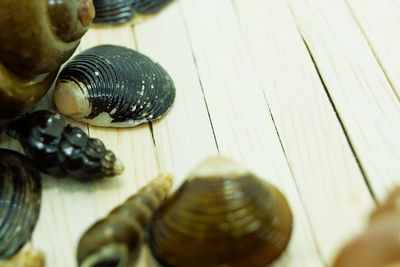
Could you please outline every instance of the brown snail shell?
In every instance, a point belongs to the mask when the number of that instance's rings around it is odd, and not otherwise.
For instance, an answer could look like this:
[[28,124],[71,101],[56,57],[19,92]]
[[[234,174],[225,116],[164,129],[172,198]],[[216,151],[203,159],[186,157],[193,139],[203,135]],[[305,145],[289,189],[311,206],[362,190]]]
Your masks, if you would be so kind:
[[400,186],[391,193],[385,203],[377,208],[371,215],[370,220],[364,232],[344,246],[344,247],[339,253],[334,263],[334,267],[391,267],[400,266],[400,244],[399,240],[400,232]]
[[0,118],[10,118],[37,101],[50,87],[61,65],[72,55],[79,43],[81,37],[86,31],[94,15],[94,8],[91,0],[32,0],[26,1],[2,0],[0,5]]
[[193,267],[202,266],[212,267],[222,266],[239,267],[250,266],[254,267],[265,266],[280,256],[286,247],[290,238],[292,230],[292,214],[286,199],[279,190],[272,185],[261,180],[251,173],[230,160],[223,158],[210,158],[198,166],[191,174],[183,185],[168,199],[159,208],[154,215],[149,225],[148,238],[149,247],[156,260],[163,266],[189,266]]
[[17,252],[30,238],[39,216],[41,200],[41,189],[40,174],[26,157],[20,153],[6,149],[0,149],[0,259],[6,260]]
[[82,267],[113,266],[124,267],[132,266],[137,260],[141,249],[143,238],[147,224],[150,219],[152,214],[167,195],[172,185],[173,178],[171,174],[164,173],[155,178],[147,185],[141,189],[136,194],[129,198],[121,205],[117,207],[106,217],[99,221],[89,228],[79,241],[77,255],[78,264]]
[[44,267],[45,265],[45,259],[44,255],[40,251],[34,250],[27,250],[29,251],[22,252],[15,255],[7,261],[0,261],[0,267]]

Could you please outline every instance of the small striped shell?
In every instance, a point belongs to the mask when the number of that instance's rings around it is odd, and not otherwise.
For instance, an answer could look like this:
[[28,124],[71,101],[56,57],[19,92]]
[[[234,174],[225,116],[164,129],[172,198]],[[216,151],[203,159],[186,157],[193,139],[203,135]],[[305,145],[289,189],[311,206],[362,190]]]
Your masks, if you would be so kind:
[[96,15],[93,23],[102,23],[119,24],[128,21],[134,17],[134,12],[145,14],[150,14],[158,12],[172,0],[93,0],[96,11]]
[[15,255],[7,261],[0,261],[0,267],[44,267],[45,265],[45,258],[43,254],[39,251],[35,250],[29,250],[22,252]]
[[98,126],[125,127],[130,127],[159,118],[169,110],[175,98],[175,89],[173,81],[166,71],[159,65],[146,56],[136,51],[121,46],[101,45],[84,51],[69,62],[60,73],[57,83],[54,96],[55,102],[60,112],[77,120]]
[[5,260],[14,255],[30,238],[37,221],[39,215],[41,202],[41,187],[40,174],[26,157],[20,153],[6,149],[0,149],[0,259]]
[[247,170],[224,158],[212,158],[202,163],[198,168],[194,170],[185,183],[168,199],[162,204],[153,217],[149,225],[148,238],[149,246],[156,260],[163,266],[186,267],[219,267],[223,266],[236,267],[264,267],[280,256],[288,244],[292,230],[292,215],[286,199],[276,187],[258,178]]
[[113,266],[125,267],[132,266],[137,260],[139,256],[146,227],[154,211],[166,197],[172,185],[173,179],[172,174],[164,173],[157,177],[131,197],[126,200],[123,204],[117,207],[106,217],[97,222],[86,231],[79,241],[77,257],[79,266],[84,267]]

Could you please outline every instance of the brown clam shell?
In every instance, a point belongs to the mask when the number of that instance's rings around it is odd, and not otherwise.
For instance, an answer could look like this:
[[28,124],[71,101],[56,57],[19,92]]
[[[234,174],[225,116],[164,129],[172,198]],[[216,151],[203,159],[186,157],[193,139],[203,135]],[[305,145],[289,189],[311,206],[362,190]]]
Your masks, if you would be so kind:
[[0,118],[12,118],[24,109],[34,104],[50,87],[54,80],[61,65],[72,55],[79,43],[81,37],[87,30],[90,23],[94,16],[94,8],[91,0],[31,0],[27,1],[1,0],[0,6]]
[[147,225],[154,211],[164,199],[167,195],[172,185],[173,178],[171,174],[164,173],[155,178],[147,185],[141,189],[134,195],[126,200],[123,204],[117,207],[106,217],[97,222],[87,230],[80,240],[77,251],[77,258],[79,266],[84,267],[113,266],[125,267],[132,266],[137,260],[140,254],[144,234]]
[[400,267],[400,244],[399,240],[400,232],[400,186],[391,193],[385,202],[372,212],[368,225],[364,232],[345,245],[338,254],[333,265],[335,267]]
[[280,256],[287,245],[292,231],[292,214],[286,199],[276,187],[258,178],[253,174],[242,168],[231,161],[223,158],[212,158],[202,163],[189,177],[187,181],[168,199],[163,203],[153,217],[149,226],[148,237],[149,247],[157,261],[163,266],[177,266],[206,267],[228,266],[232,267],[247,266],[257,267],[265,266]]

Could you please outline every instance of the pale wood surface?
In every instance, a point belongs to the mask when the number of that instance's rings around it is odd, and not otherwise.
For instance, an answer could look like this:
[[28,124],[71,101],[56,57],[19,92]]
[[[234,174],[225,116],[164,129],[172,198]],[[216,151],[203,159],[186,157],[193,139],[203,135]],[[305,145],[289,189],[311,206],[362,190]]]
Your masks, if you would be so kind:
[[[400,182],[400,106],[399,101],[400,83],[399,20],[400,2],[396,0],[202,0],[176,0],[157,15],[115,27],[93,27],[82,40],[79,51],[98,44],[117,44],[136,49],[157,61],[169,72],[175,83],[177,91],[175,103],[170,112],[160,120],[130,129],[107,129],[75,123],[85,129],[91,136],[99,138],[122,159],[126,171],[115,179],[88,184],[83,184],[66,179],[43,178],[43,201],[40,219],[30,245],[46,252],[48,266],[75,266],[75,249],[80,236],[85,229],[133,193],[161,171],[171,171],[176,177],[174,188],[178,187],[192,168],[207,156],[218,154],[230,157],[246,166],[261,177],[278,186],[287,196],[293,211],[295,223],[293,236],[287,251],[273,266],[328,266],[343,243],[362,229],[369,211],[374,205],[374,199],[381,201],[392,187]],[[21,150],[19,146],[2,134],[2,146]],[[38,107],[52,106],[51,91]],[[138,266],[147,266],[144,256]]]

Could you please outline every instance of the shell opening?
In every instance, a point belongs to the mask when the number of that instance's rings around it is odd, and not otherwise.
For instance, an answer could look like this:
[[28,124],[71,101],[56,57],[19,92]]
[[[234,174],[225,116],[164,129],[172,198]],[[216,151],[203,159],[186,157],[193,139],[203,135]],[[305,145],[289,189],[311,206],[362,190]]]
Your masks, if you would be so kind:
[[86,88],[83,84],[79,84],[73,81],[60,81],[57,85],[54,92],[54,101],[58,109],[61,113],[71,117],[84,117],[90,114],[91,110],[89,102],[87,98],[87,93]]
[[82,267],[128,267],[129,254],[128,248],[124,245],[120,244],[111,244],[106,246],[105,246],[96,252],[86,257],[79,266]]

